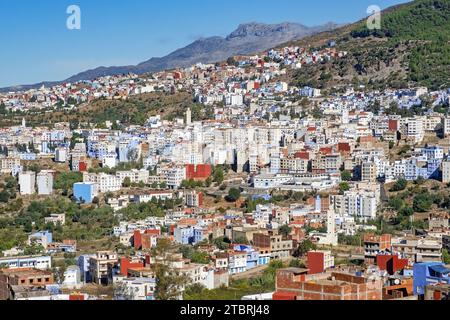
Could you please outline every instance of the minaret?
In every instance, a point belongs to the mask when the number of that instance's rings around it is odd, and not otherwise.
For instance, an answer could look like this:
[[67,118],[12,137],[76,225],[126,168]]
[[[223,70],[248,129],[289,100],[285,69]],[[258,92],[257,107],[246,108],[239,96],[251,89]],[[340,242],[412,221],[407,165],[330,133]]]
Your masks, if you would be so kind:
[[317,195],[317,196],[315,200],[315,212],[317,213],[321,213],[322,209],[321,203],[321,199],[320,195]]
[[334,246],[338,244],[338,240],[336,234],[336,227],[335,214],[335,210],[331,208],[330,208],[327,213],[327,242],[332,245]]
[[22,128],[26,128],[26,121],[24,117],[22,120]]
[[188,108],[186,112],[186,124],[187,126],[191,125],[192,121],[192,113],[190,108]]
[[344,125],[350,124],[349,123],[349,110],[346,108],[345,107],[342,111],[341,123]]

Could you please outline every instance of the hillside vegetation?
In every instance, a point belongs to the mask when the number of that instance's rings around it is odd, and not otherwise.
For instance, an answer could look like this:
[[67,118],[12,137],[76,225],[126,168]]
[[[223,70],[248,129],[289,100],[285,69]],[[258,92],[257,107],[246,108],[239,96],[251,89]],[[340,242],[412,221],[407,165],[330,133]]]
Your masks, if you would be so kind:
[[125,100],[113,100],[99,99],[71,110],[56,109],[42,110],[32,110],[25,113],[19,112],[9,113],[0,119],[0,127],[15,125],[19,125],[24,117],[29,125],[34,126],[42,126],[51,125],[58,122],[70,122],[75,129],[79,123],[88,123],[104,125],[104,122],[108,120],[113,122],[118,121],[124,124],[144,125],[150,116],[160,115],[162,119],[166,119],[171,120],[176,117],[184,117],[187,108],[191,108],[193,121],[211,118],[213,115],[213,110],[199,105],[193,102],[192,95],[186,92],[180,92],[173,94],[157,92],[156,93],[144,94],[130,97]]
[[307,65],[303,69],[291,72],[291,83],[300,86],[308,85],[324,89],[352,85],[364,85],[371,89],[382,89],[388,86],[396,88],[412,86],[426,86],[432,89],[450,88],[450,0],[417,0],[411,3],[394,7],[384,11],[381,16],[381,30],[369,30],[366,25],[366,19],[333,32],[324,33],[292,44],[320,48],[326,45],[331,40],[336,40],[338,44],[338,49],[349,52],[347,57],[315,65]]

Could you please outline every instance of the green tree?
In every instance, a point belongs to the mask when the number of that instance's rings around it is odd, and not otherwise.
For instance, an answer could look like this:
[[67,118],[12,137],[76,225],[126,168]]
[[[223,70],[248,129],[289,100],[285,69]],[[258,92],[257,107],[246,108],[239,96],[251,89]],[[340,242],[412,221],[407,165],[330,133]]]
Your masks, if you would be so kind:
[[249,244],[249,242],[247,238],[245,237],[237,237],[234,241],[235,244]]
[[231,241],[226,237],[220,237],[213,240],[213,244],[219,249],[221,250],[225,250],[228,249],[231,243]]
[[215,166],[213,170],[213,181],[219,185],[224,181],[224,172],[222,166]]
[[131,179],[128,177],[126,177],[123,181],[122,186],[125,188],[129,188],[131,185]]
[[167,183],[166,182],[162,182],[159,184],[159,188],[162,189],[167,189]]
[[226,200],[230,202],[235,202],[240,199],[241,194],[240,190],[236,188],[231,188],[228,193]]
[[294,251],[293,256],[298,258],[299,257],[303,257],[310,251],[315,250],[318,248],[316,246],[311,240],[307,239],[300,243],[298,246]]
[[413,182],[417,185],[423,185],[426,181],[426,179],[421,176],[419,176],[417,180],[416,180]]
[[398,179],[395,183],[391,189],[391,191],[395,192],[402,191],[406,189],[408,183],[407,180],[403,179]]
[[444,248],[442,251],[442,258],[444,263],[448,265],[449,263],[450,265],[450,255],[447,249]]
[[1,103],[0,106],[0,114],[5,115],[7,114],[7,109],[5,104],[3,103]]
[[207,264],[210,262],[210,258],[208,254],[205,252],[195,251],[192,253],[191,260],[194,263],[203,264]]
[[8,191],[4,190],[1,192],[0,193],[0,202],[4,203],[8,203],[10,198],[10,195]]
[[432,199],[428,193],[423,193],[415,196],[413,202],[413,208],[415,212],[427,212],[430,210],[433,203]]
[[298,259],[294,259],[290,261],[289,266],[289,267],[298,268],[306,268],[305,264],[300,260]]
[[362,239],[360,234],[357,234],[353,236],[350,235],[340,234],[338,236],[338,243],[342,245],[356,246],[360,246],[361,244]]
[[352,180],[352,176],[351,172],[350,172],[346,170],[342,172],[341,175],[341,179],[344,181],[350,181]]
[[56,190],[68,190],[72,189],[74,183],[83,182],[83,178],[82,173],[78,172],[61,172],[56,175],[54,186]]
[[404,200],[398,197],[394,197],[389,200],[389,206],[396,210],[397,211],[401,210],[405,205],[405,204]]
[[157,260],[157,263],[152,264],[152,269],[155,275],[156,281],[156,285],[155,296],[156,300],[161,300],[165,301],[170,300],[177,300],[181,297],[183,288],[187,285],[190,285],[190,280],[188,276],[174,269],[169,267],[170,261],[170,255],[167,255],[171,246],[169,240],[165,239],[161,239],[153,251],[153,255],[162,258],[162,260]]
[[285,238],[290,235],[291,231],[292,233],[292,228],[289,227],[289,225],[284,225],[280,227],[279,228],[279,233],[285,237]]
[[341,182],[339,185],[339,190],[341,194],[345,193],[346,191],[350,190],[350,186],[348,182]]

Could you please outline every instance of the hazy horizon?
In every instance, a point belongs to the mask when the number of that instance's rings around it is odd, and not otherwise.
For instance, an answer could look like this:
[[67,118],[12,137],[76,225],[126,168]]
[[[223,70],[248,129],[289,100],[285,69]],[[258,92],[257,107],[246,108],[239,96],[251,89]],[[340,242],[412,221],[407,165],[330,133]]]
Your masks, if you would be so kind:
[[[322,0],[320,6],[312,5],[308,1],[290,0],[281,0],[274,4],[267,0],[260,1],[252,0],[241,1],[231,0],[225,2],[202,0],[190,1],[172,0],[161,2],[135,0],[132,4],[113,2],[110,6],[107,0],[78,0],[75,4],[73,0],[49,1],[15,0],[17,1],[0,1],[0,38],[5,39],[0,54],[0,87],[38,83],[44,81],[60,81],[80,72],[101,66],[111,66],[134,65],[154,57],[162,57],[199,39],[214,36],[225,36],[235,30],[239,24],[253,22],[272,24],[286,22],[299,23],[309,26],[321,25],[328,22],[343,23],[351,23],[367,16],[366,10],[369,5],[375,4],[383,9],[407,1],[403,0],[349,0],[341,3],[331,0]],[[65,9],[73,3],[81,8],[81,30],[69,30],[66,26],[68,15]],[[272,5],[276,7],[273,11],[267,8]]]

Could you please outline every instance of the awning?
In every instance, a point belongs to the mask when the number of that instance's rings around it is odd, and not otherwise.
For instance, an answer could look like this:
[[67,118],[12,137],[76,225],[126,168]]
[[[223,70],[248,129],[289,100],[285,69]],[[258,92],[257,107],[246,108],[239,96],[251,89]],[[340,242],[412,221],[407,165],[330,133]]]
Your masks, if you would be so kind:
[[442,265],[432,265],[434,266],[430,266],[430,269],[436,272],[437,273],[444,274],[448,274],[450,273],[450,269],[449,269]]

